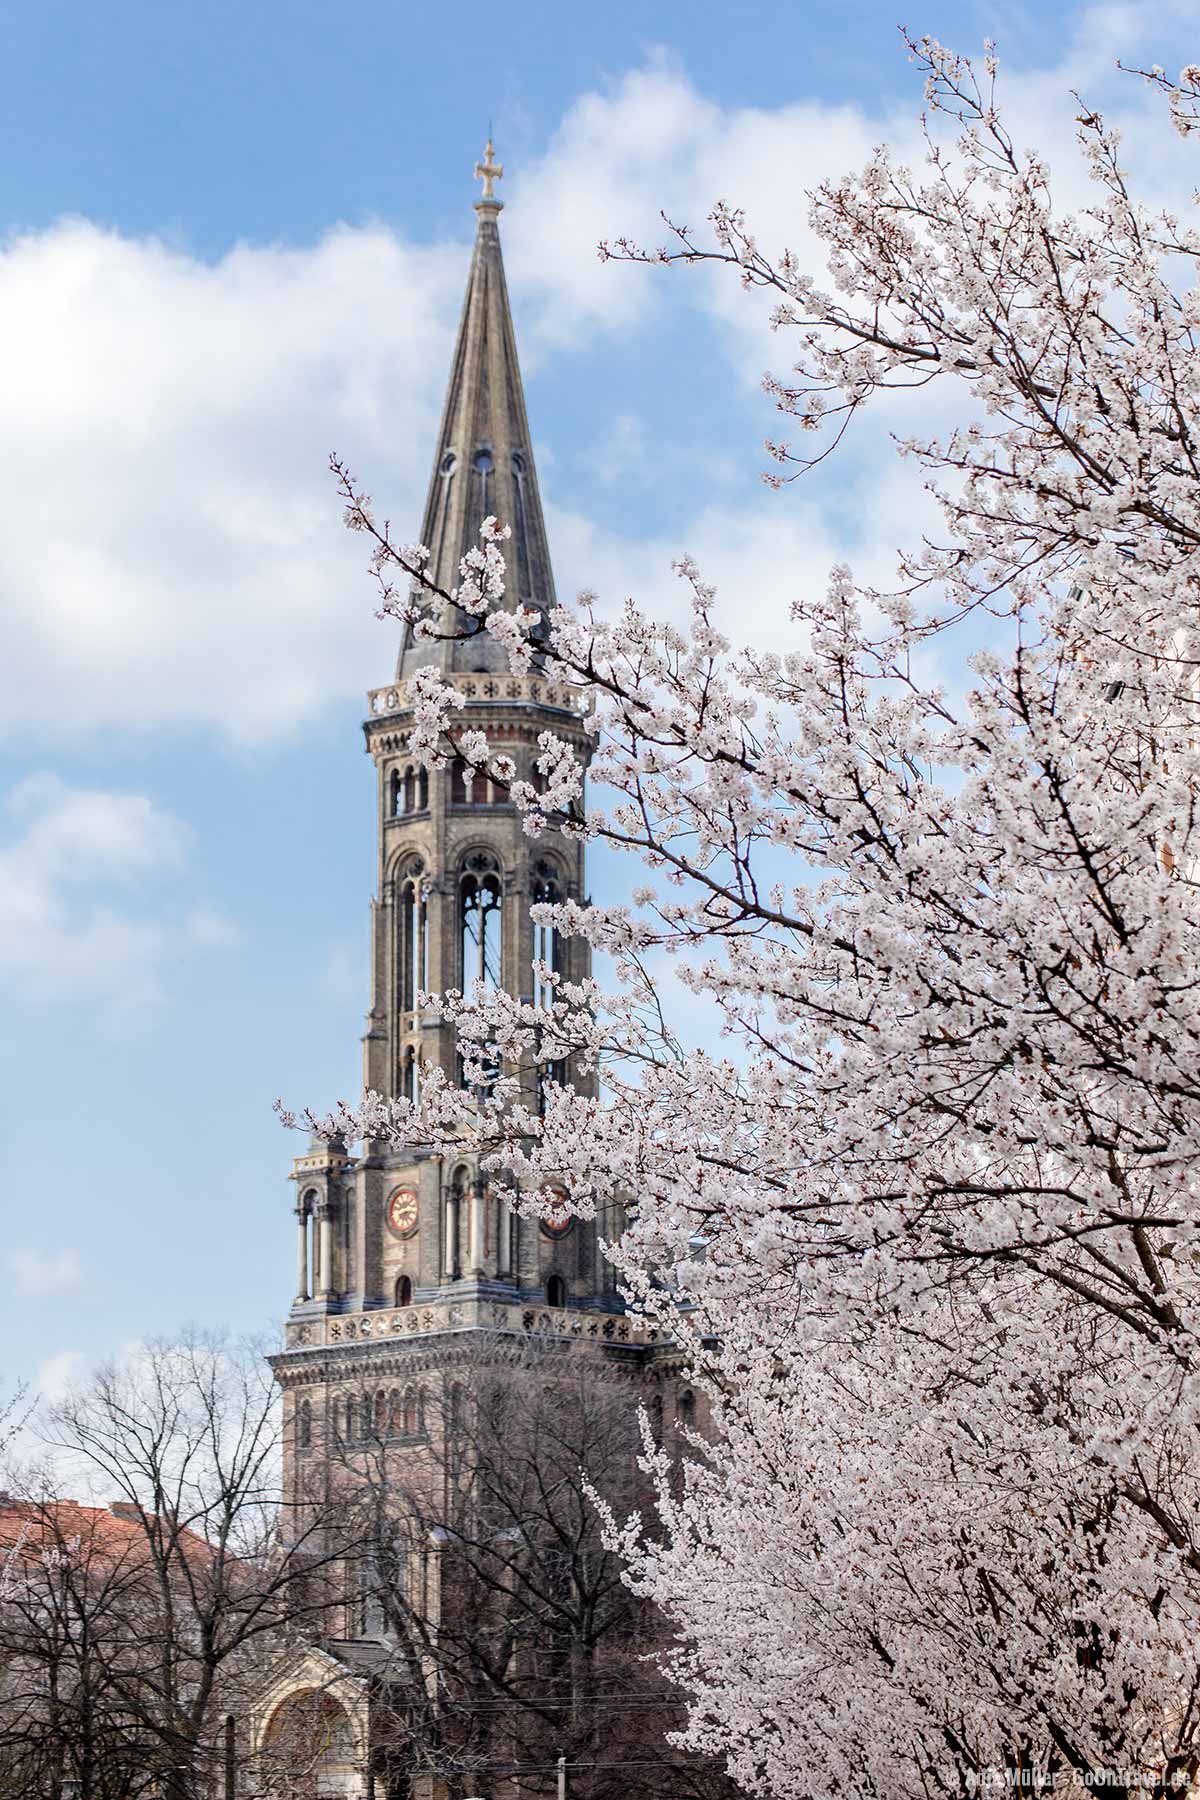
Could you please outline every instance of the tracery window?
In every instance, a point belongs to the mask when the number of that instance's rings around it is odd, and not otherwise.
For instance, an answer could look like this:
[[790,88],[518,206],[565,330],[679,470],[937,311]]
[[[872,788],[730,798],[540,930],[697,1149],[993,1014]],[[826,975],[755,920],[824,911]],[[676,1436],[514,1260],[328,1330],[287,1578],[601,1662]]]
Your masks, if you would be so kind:
[[494,858],[479,851],[467,859],[460,882],[460,923],[462,982],[464,992],[477,980],[490,988],[498,988],[501,983],[502,919],[502,885],[499,867]]

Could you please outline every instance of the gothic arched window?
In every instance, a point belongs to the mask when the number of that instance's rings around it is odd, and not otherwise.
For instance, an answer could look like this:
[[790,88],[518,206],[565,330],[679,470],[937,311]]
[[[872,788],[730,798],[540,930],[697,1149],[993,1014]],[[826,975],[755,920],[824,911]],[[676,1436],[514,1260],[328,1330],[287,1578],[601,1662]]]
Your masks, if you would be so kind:
[[357,1410],[354,1396],[347,1396],[345,1403],[345,1417],[344,1436],[346,1441],[351,1441],[355,1438],[357,1429]]
[[452,804],[463,805],[470,803],[474,793],[473,782],[473,772],[462,758],[455,757],[451,766],[451,787],[450,798]]
[[502,887],[499,867],[492,856],[479,852],[468,858],[460,882],[460,920],[462,985],[465,992],[477,980],[491,989],[501,986],[502,913]]
[[[552,1004],[554,987],[535,965],[544,964],[548,970],[560,974],[564,972],[563,946],[561,936],[551,924],[535,923],[533,927],[533,1002],[535,1006],[548,1008]],[[547,860],[541,860],[535,865],[531,896],[533,905],[562,903],[562,888],[555,865]]]
[[415,1105],[419,1097],[419,1065],[416,1049],[410,1044],[403,1053],[401,1090],[403,1097]]
[[389,1395],[388,1408],[388,1426],[389,1436],[398,1437],[402,1431],[403,1414],[400,1393],[396,1390],[392,1390]]
[[418,810],[428,810],[429,802],[429,770],[423,766],[418,769],[416,778],[417,786],[417,792],[416,803]]
[[376,1393],[374,1403],[374,1431],[376,1436],[380,1438],[386,1436],[388,1419],[387,1410],[387,1399],[385,1393],[381,1390]]
[[403,789],[401,773],[397,770],[393,770],[389,778],[388,787],[388,816],[393,818],[401,816],[403,808]]
[[312,1431],[312,1411],[311,1404],[308,1399],[304,1399],[298,1409],[296,1434],[298,1447],[307,1448],[311,1445]]
[[420,1415],[417,1395],[414,1389],[408,1389],[404,1395],[403,1408],[403,1431],[405,1436],[411,1437],[418,1435],[420,1424]]
[[485,446],[477,451],[473,459],[478,485],[478,517],[481,521],[491,511],[490,479],[494,471],[494,460],[491,450]]
[[567,1295],[565,1279],[560,1274],[552,1274],[548,1279],[546,1288],[547,1304],[555,1308],[564,1308],[567,1303]]
[[532,594],[532,582],[528,559],[529,535],[527,526],[524,459],[520,451],[513,451],[511,461],[513,485],[514,518],[515,530],[514,534],[517,562],[517,582],[519,597],[526,601]]
[[395,1307],[406,1307],[412,1305],[413,1287],[411,1278],[407,1275],[401,1275],[397,1280],[395,1288]]
[[420,863],[412,863],[404,870],[399,884],[397,962],[400,1011],[411,1012],[416,1006],[418,993],[427,987],[427,907],[423,889],[423,873]]

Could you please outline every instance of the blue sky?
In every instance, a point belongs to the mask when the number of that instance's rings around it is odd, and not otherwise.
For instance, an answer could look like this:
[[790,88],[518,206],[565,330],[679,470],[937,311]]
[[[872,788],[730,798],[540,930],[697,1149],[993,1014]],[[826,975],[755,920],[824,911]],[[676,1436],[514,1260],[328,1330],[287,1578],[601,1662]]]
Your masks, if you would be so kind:
[[[192,1322],[258,1330],[280,1317],[291,1295],[290,1140],[271,1115],[273,1098],[321,1104],[356,1091],[373,855],[373,791],[359,729],[364,688],[387,679],[395,653],[324,473],[328,451],[342,451],[406,533],[416,529],[473,228],[471,168],[491,120],[507,175],[502,228],[559,586],[674,606],[669,560],[685,548],[718,580],[740,637],[784,642],[787,595],[843,555],[880,574],[922,505],[882,439],[864,439],[832,476],[780,496],[763,488],[761,440],[774,426],[757,379],[786,352],[729,283],[599,264],[594,243],[623,229],[655,239],[658,207],[697,223],[718,196],[745,204],[767,244],[806,244],[803,189],[860,161],[882,136],[910,146],[920,96],[895,32],[896,8],[867,4],[393,6],[211,1],[202,6],[43,4],[3,8],[6,93],[0,128],[0,455],[6,471],[0,553],[0,977],[5,1279],[0,1378],[53,1386],[137,1338]],[[1182,203],[1194,180],[1182,154],[1146,128],[1148,100],[1111,73],[1116,56],[1175,63],[1193,55],[1197,6],[1165,9],[1152,30],[1135,7],[926,6],[906,22],[970,50],[997,38],[1018,120],[1070,180],[1070,87],[1128,114],[1130,160]],[[632,871],[595,866],[594,890],[612,893]]]

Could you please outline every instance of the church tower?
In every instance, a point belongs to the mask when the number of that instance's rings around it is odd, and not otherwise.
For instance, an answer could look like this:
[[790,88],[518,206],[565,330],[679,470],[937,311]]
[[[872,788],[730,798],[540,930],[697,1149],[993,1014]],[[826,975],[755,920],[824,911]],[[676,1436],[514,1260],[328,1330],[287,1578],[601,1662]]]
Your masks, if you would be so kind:
[[[642,1400],[661,1435],[665,1398],[673,1420],[691,1425],[690,1396],[678,1397],[679,1353],[645,1322],[627,1315],[592,1221],[519,1217],[470,1158],[368,1142],[353,1156],[341,1142],[314,1141],[293,1167],[298,1278],[281,1352],[270,1360],[284,1400],[284,1531],[305,1547],[351,1491],[374,1493],[388,1518],[393,1495],[450,1479],[472,1366],[600,1367],[619,1380],[623,1418]],[[364,1041],[364,1084],[386,1097],[416,1097],[427,1070],[463,1079],[454,1031],[418,1005],[420,993],[469,988],[478,979],[534,1003],[545,999],[535,964],[575,981],[589,972],[588,946],[534,925],[530,909],[540,901],[585,898],[582,842],[553,832],[531,840],[506,790],[460,761],[427,771],[409,752],[413,672],[432,663],[465,701],[455,727],[481,730],[535,787],[539,735],[551,731],[586,760],[590,742],[575,690],[539,669],[513,676],[492,637],[422,639],[406,632],[392,681],[369,694],[365,736],[377,787],[377,891],[371,905],[370,1007]],[[549,553],[501,253],[492,143],[481,166],[475,243],[423,520],[430,583],[449,592],[488,514],[506,524],[506,600],[547,615],[555,603]],[[334,1552],[341,1593],[316,1634],[266,1686],[250,1725],[251,1754],[290,1765],[289,1732],[322,1743],[318,1793],[371,1792],[408,1701],[397,1693],[396,1638],[372,1597],[373,1576],[345,1568]],[[432,1533],[404,1578],[437,1621],[469,1603],[445,1557],[445,1533]],[[414,1775],[410,1785],[377,1791],[444,1800],[440,1781]],[[517,1069],[529,1107],[539,1105],[539,1072]],[[561,1082],[585,1079],[568,1061],[551,1072]]]
[[[550,730],[587,758],[589,742],[575,692],[546,673],[509,674],[500,648],[486,632],[459,642],[417,638],[407,631],[392,683],[370,692],[365,734],[377,781],[377,892],[371,906],[371,1002],[364,1042],[364,1085],[386,1096],[416,1097],[424,1070],[462,1079],[454,1030],[418,1007],[419,994],[489,982],[528,1001],[542,998],[535,962],[576,981],[589,971],[588,946],[534,925],[530,908],[539,901],[584,898],[583,844],[552,832],[531,840],[505,790],[461,762],[427,771],[408,752],[413,671],[432,662],[465,699],[455,725],[486,731],[491,745],[512,758],[519,778],[535,782],[538,735]],[[559,1332],[619,1349],[635,1344],[640,1328],[627,1319],[593,1221],[525,1219],[493,1192],[473,1161],[367,1143],[355,1158],[339,1143],[316,1142],[294,1164],[298,1286],[286,1326],[286,1349],[273,1363],[286,1397],[291,1491],[311,1488],[304,1465],[338,1427],[338,1409],[390,1392],[403,1375],[403,1361],[458,1333]],[[555,603],[549,552],[501,253],[491,143],[483,164],[475,243],[424,515],[430,582],[447,591],[459,583],[459,564],[489,513],[511,526],[505,546],[507,599],[546,614]],[[530,1106],[538,1105],[538,1071],[519,1070]],[[556,1079],[579,1079],[566,1064],[553,1070]]]

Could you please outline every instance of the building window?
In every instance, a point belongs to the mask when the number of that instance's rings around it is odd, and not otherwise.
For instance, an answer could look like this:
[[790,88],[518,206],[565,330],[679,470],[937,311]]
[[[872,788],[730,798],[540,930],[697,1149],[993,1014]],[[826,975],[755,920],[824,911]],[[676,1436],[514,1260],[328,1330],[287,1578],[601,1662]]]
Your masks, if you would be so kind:
[[555,1308],[564,1308],[567,1303],[567,1295],[565,1279],[560,1274],[552,1274],[548,1279],[546,1288],[547,1304]]
[[311,1445],[312,1433],[312,1410],[310,1400],[304,1399],[300,1404],[297,1415],[297,1427],[296,1436],[298,1447],[304,1449]]
[[427,962],[428,948],[427,905],[423,889],[423,872],[419,862],[406,867],[400,881],[397,956],[399,980],[399,1003],[401,1012],[412,1012],[416,1006],[418,993],[427,989]]
[[419,1063],[417,1053],[414,1047],[410,1045],[403,1052],[401,1089],[402,1097],[415,1105],[419,1099]]
[[462,984],[465,992],[478,980],[491,989],[501,986],[502,912],[502,889],[499,869],[494,859],[483,853],[478,853],[469,859],[460,882],[460,919]]
[[407,1275],[401,1275],[397,1280],[395,1288],[395,1307],[406,1307],[412,1305],[413,1291],[412,1279]]
[[461,1278],[461,1246],[466,1224],[466,1212],[470,1182],[469,1171],[461,1167],[454,1172],[447,1199],[446,1233],[447,1261],[446,1273],[453,1279]]
[[525,465],[523,457],[519,451],[513,451],[511,460],[515,530],[514,535],[517,564],[517,584],[519,597],[527,605],[532,597],[532,581],[528,558],[529,538],[527,519],[525,485]]
[[[533,1004],[548,1009],[553,1001],[554,985],[536,965],[543,964],[548,972],[565,973],[562,938],[556,929],[548,923],[535,923],[533,927]],[[542,859],[535,867],[531,898],[534,905],[556,905],[562,902],[562,888],[554,864]]]
[[315,1210],[319,1200],[318,1190],[310,1189],[304,1194],[302,1202],[306,1243],[306,1258],[309,1275],[309,1292],[315,1295],[318,1288],[319,1264],[319,1229]]
[[418,810],[424,811],[429,809],[429,770],[423,766],[418,769],[416,778],[417,788],[417,795],[416,802]]
[[569,1064],[567,1059],[559,1059],[550,1063],[538,1063],[536,1070],[536,1112],[539,1117],[544,1117],[548,1102],[550,1085],[567,1086],[569,1076]]
[[494,470],[494,460],[491,450],[486,447],[480,447],[474,458],[474,468],[479,481],[478,514],[480,521],[489,514],[490,506],[489,483]]
[[695,1413],[695,1396],[690,1390],[686,1390],[680,1394],[677,1405],[677,1414],[679,1422],[684,1428],[691,1428],[694,1423]]

